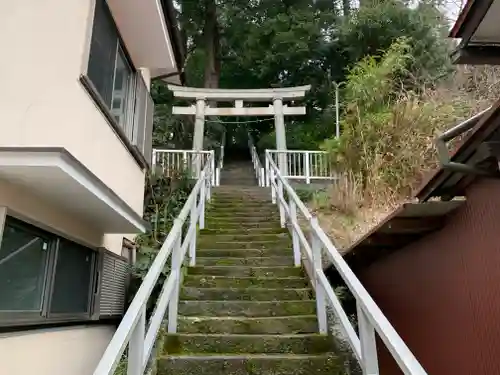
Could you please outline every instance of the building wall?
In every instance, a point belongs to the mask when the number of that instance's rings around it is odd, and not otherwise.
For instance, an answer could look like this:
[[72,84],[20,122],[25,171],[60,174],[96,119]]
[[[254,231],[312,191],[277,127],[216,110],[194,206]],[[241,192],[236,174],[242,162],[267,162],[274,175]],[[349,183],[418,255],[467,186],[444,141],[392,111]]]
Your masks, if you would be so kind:
[[[467,192],[467,203],[447,221],[445,228],[422,239],[374,264],[360,274],[361,281],[429,374],[452,374],[457,375],[500,374],[500,358],[497,353],[500,342],[500,180],[486,179],[472,185]],[[385,350],[380,350],[381,373],[388,375],[401,373]]]
[[0,46],[9,54],[0,60],[0,146],[63,146],[113,190],[137,212],[142,214],[144,178],[144,173],[90,98],[78,80],[87,60],[89,37],[89,27],[93,17],[93,0],[24,0],[0,3]]
[[[143,207],[144,173],[92,100],[79,81],[80,75],[86,71],[94,5],[95,0],[23,0],[19,1],[0,2],[0,44],[7,55],[0,59],[0,147],[25,146],[49,146],[64,147],[116,193],[138,213],[142,214]],[[57,227],[65,227],[69,236],[84,237],[94,243],[96,236],[100,237],[99,246],[104,246],[113,252],[120,253],[123,236],[133,239],[133,234],[105,234],[78,225],[65,223],[63,207],[58,214],[41,210],[29,214],[33,219],[42,222],[49,216]],[[142,74],[149,80],[148,70]],[[17,200],[8,204],[18,205]]]
[[22,333],[0,335],[0,374],[25,375],[31,374],[42,375],[87,375],[92,374],[114,332],[115,328],[111,326],[80,326],[75,328],[67,328],[47,329]]

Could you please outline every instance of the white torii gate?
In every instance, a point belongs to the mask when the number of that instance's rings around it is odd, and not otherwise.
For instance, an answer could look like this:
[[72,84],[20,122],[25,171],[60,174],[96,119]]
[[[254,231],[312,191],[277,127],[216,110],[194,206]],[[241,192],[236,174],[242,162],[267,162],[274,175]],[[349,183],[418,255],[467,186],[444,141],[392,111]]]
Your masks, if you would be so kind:
[[[167,85],[175,97],[195,100],[196,104],[185,106],[173,106],[173,114],[184,115],[195,115],[195,125],[193,141],[193,150],[203,150],[205,116],[274,116],[276,136],[276,150],[281,151],[287,151],[284,116],[291,115],[306,115],[306,110],[305,106],[295,107],[289,106],[283,103],[303,98],[305,94],[311,87],[310,85],[287,88],[255,89],[217,89],[195,88],[172,85]],[[227,108],[211,107],[206,102],[234,102],[234,107]],[[267,106],[251,107],[244,107],[245,102],[273,102]],[[281,160],[286,158],[279,158],[280,169],[286,166]]]

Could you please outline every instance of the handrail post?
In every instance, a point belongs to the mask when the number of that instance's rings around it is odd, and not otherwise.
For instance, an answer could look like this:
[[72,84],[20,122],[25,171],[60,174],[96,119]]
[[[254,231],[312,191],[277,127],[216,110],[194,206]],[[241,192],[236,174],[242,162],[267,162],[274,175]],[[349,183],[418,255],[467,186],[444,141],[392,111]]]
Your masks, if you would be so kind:
[[278,179],[278,199],[277,199],[279,207],[281,227],[284,228],[286,227],[286,222],[285,211],[283,206],[282,199],[284,199],[283,188],[283,184],[281,180],[282,179]]
[[368,318],[359,303],[357,303],[357,311],[359,335],[360,339],[362,363],[361,364],[363,375],[378,375],[379,373],[377,352],[375,330],[369,321]]
[[[274,185],[273,187],[273,183],[270,183],[271,189],[272,203],[275,204],[276,204],[276,197],[277,193],[275,187]],[[271,171],[270,181],[275,182],[275,172],[276,171],[272,170]]]
[[158,150],[154,149],[152,151],[152,169],[154,172],[155,168],[155,167],[157,163],[157,151]]
[[315,290],[316,295],[317,315],[319,331],[322,334],[326,334],[328,329],[327,325],[326,304],[326,294],[322,284],[319,280],[318,275],[323,272],[322,257],[322,248],[321,243],[317,235],[317,228],[319,225],[316,217],[313,216],[310,221],[311,238],[312,242],[311,246],[313,259],[313,265],[315,280],[314,282],[316,287]]
[[181,257],[182,229],[177,236],[174,247],[172,252],[171,271],[175,278],[174,286],[172,294],[168,306],[168,325],[167,329],[168,333],[177,333],[178,304],[179,298],[180,281],[181,272],[180,274],[181,264]]
[[211,183],[213,187],[215,184],[215,173],[214,175],[215,167],[215,156],[214,151],[211,151]]
[[293,251],[294,257],[294,266],[298,268],[301,264],[301,252],[299,239],[298,234],[296,230],[296,225],[298,225],[297,216],[297,209],[295,201],[290,196],[289,200],[290,214],[290,222],[292,234]]
[[260,181],[259,186],[261,187],[265,187],[265,169],[262,167],[260,170]]
[[200,203],[199,224],[199,228],[200,230],[205,228],[205,211],[206,193],[205,189],[207,188],[206,183],[206,179],[204,176],[204,182],[201,187],[200,192]]
[[144,357],[144,341],[146,333],[146,309],[144,304],[141,310],[140,316],[134,328],[130,337],[128,352],[127,371],[127,375],[142,375],[142,369]]
[[265,151],[266,155],[265,160],[266,177],[266,187],[269,187],[270,185],[270,167],[269,156],[270,158],[269,150],[267,150]]
[[197,223],[198,219],[197,210],[199,205],[201,205],[201,199],[198,203],[198,198],[197,196],[193,203],[190,214],[190,228],[194,226],[194,233],[190,241],[189,248],[189,266],[195,266],[196,262],[196,255],[197,233]]
[[308,151],[305,151],[304,156],[305,171],[306,183],[309,184],[310,184],[310,164],[309,166],[310,160],[310,156]]

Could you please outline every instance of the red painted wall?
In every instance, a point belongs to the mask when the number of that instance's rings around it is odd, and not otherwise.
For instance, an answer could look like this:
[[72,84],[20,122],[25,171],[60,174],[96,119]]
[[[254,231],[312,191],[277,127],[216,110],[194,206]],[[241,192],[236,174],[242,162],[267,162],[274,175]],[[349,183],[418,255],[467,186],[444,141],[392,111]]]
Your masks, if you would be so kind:
[[[359,275],[362,282],[395,328],[430,375],[487,375],[500,374],[500,180],[486,179],[473,184],[467,191],[467,202],[447,222],[444,228],[398,251],[370,266]],[[401,374],[381,343],[379,348],[381,375]]]

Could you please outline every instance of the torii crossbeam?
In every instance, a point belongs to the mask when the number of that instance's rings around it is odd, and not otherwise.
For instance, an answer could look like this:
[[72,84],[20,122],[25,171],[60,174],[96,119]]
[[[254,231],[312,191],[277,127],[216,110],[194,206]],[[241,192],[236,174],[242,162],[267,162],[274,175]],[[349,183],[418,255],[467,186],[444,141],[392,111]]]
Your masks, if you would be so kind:
[[[215,89],[195,88],[172,85],[167,85],[175,97],[193,100],[197,103],[186,107],[178,106],[173,106],[173,114],[186,115],[195,115],[195,125],[193,141],[193,150],[203,150],[204,123],[206,116],[274,116],[276,135],[276,150],[287,151],[284,116],[291,115],[305,115],[307,108],[284,105],[284,102],[294,101],[303,98],[305,94],[311,87],[310,85],[287,88],[255,89]],[[234,107],[210,107],[206,102],[234,102]],[[273,102],[267,106],[251,107],[244,107],[245,102]]]

